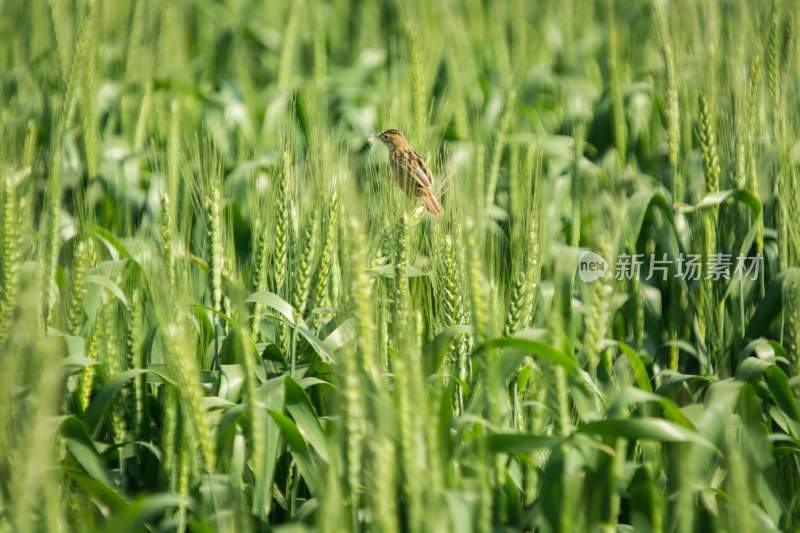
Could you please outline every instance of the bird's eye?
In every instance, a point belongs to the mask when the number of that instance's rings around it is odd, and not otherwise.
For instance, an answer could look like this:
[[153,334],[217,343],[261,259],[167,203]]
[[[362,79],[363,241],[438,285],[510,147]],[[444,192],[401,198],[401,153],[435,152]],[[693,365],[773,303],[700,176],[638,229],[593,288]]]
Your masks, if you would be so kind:
[[389,139],[389,135],[387,134],[382,134],[382,139],[387,140]]

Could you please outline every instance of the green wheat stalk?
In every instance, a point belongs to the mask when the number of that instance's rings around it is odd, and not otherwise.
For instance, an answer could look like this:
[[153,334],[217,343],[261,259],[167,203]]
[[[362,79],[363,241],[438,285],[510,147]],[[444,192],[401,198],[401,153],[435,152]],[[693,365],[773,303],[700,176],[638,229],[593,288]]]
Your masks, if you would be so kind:
[[392,310],[391,314],[392,334],[395,339],[399,339],[404,334],[407,315],[409,294],[407,270],[408,264],[409,228],[407,215],[402,214],[396,226],[394,243],[395,249],[393,261],[394,279],[392,286]]
[[171,322],[163,331],[165,346],[169,355],[169,362],[174,370],[173,376],[177,382],[179,387],[182,406],[188,414],[192,429],[198,441],[200,454],[203,461],[203,468],[206,473],[211,473],[215,470],[216,462],[216,457],[215,453],[216,443],[206,418],[202,400],[202,387],[198,380],[199,372],[193,355],[190,351],[192,344],[186,342],[185,327],[180,325],[176,322]]
[[208,189],[205,198],[204,204],[207,220],[209,268],[211,303],[214,310],[222,313],[223,288],[221,283],[225,267],[224,256],[222,208],[223,200],[221,169],[217,167],[208,169],[212,175],[207,176]]
[[363,236],[363,228],[357,219],[351,218],[348,223],[351,236],[351,254],[350,258],[351,274],[350,296],[352,303],[360,367],[365,369],[372,378],[377,381],[381,367],[377,359],[376,346],[375,317],[374,308],[372,304],[374,295],[372,283],[366,271],[367,251]]
[[314,254],[316,246],[316,223],[314,214],[309,214],[302,230],[302,240],[299,244],[299,249],[293,271],[295,275],[292,297],[292,301],[299,317],[304,317],[307,306],[314,263]]
[[95,260],[95,253],[92,239],[87,238],[81,238],[76,248],[74,261],[75,267],[72,280],[72,289],[70,295],[68,310],[68,330],[71,335],[79,335],[84,321],[83,300],[87,292],[86,279],[89,269],[93,267]]
[[2,294],[0,298],[0,344],[6,338],[8,330],[17,302],[17,296],[19,276],[19,267],[21,256],[19,224],[19,200],[16,186],[13,176],[6,176],[3,185],[2,246],[0,253],[0,258],[2,266]]
[[[135,288],[131,290],[127,312],[126,329],[126,343],[127,365],[129,369],[142,369],[145,365],[141,337],[141,331],[143,327],[143,315],[141,297],[141,292]],[[145,376],[140,374],[135,377],[132,384],[133,392],[133,423],[137,435],[141,435],[143,430],[145,411]]]
[[[460,262],[458,259],[453,238],[447,234],[442,243],[438,277],[440,281],[438,285],[440,295],[438,299],[442,307],[442,321],[444,328],[466,324],[467,320],[462,279],[462,275],[458,266]],[[447,358],[448,369],[447,374],[456,380],[454,395],[454,407],[458,413],[463,409],[463,388],[462,383],[466,383],[468,376],[468,356],[470,340],[468,335],[458,335],[454,340],[449,350]]]
[[338,213],[338,197],[335,190],[326,208],[325,216],[321,219],[320,224],[321,243],[318,264],[316,271],[316,281],[309,308],[312,311],[318,312],[323,305],[324,307],[328,294],[330,285],[333,266]]

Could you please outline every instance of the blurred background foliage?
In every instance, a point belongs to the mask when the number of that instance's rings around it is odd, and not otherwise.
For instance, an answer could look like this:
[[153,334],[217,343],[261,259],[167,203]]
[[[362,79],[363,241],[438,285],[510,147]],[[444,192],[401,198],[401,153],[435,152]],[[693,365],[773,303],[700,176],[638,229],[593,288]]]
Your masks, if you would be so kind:
[[[0,525],[8,531],[795,531],[800,523],[800,409],[797,398],[800,340],[800,228],[793,219],[800,205],[797,0],[512,0],[506,1],[0,0],[0,211],[0,376]],[[368,135],[391,127],[401,130],[432,168],[446,213],[432,219],[392,183],[383,147],[368,143]],[[756,277],[707,279],[718,254],[761,260]],[[575,273],[585,249],[603,256],[611,270],[591,284]],[[644,254],[641,280],[614,277],[619,254]],[[682,253],[700,257],[700,280],[684,280],[677,268]],[[669,260],[668,276],[645,280],[651,256]]]

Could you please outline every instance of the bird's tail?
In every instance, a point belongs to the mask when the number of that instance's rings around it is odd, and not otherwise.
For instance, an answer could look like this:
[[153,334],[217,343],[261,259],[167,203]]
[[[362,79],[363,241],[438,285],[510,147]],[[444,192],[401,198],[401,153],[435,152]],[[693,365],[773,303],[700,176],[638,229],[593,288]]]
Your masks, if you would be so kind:
[[428,212],[434,215],[439,215],[443,212],[443,208],[439,202],[435,197],[431,191],[425,189],[420,196],[423,203],[425,207]]

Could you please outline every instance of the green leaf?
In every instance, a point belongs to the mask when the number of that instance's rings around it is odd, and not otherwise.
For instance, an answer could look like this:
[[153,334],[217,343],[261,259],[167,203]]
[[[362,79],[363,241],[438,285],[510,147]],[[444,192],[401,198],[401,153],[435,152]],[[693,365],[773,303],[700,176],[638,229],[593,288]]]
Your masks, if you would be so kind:
[[787,417],[795,422],[800,422],[800,408],[791,386],[788,378],[781,368],[772,362],[752,357],[748,357],[737,367],[736,378],[741,381],[752,383],[762,378],[767,386],[774,399],[777,406]]
[[453,531],[474,531],[473,526],[473,521],[472,517],[476,514],[473,510],[473,502],[462,492],[449,490],[445,492],[448,514],[451,520]]
[[242,403],[229,409],[220,417],[216,430],[217,454],[223,461],[227,461],[233,453],[234,441],[237,431],[237,426],[242,418],[245,406]]
[[654,393],[632,387],[628,387],[621,390],[616,396],[608,408],[609,416],[616,416],[622,412],[623,408],[634,403],[656,403],[660,405],[664,411],[665,417],[674,422],[688,429],[695,430],[695,426],[691,422],[672,400]]
[[786,357],[786,351],[779,343],[773,340],[762,338],[757,338],[746,345],[739,354],[740,361],[745,361],[748,357],[753,356],[766,361],[775,362],[777,357]]
[[190,506],[191,502],[178,495],[165,493],[145,496],[135,500],[122,512],[112,517],[103,531],[107,533],[137,533],[144,530],[148,521],[158,518],[167,510],[182,505]]
[[675,223],[671,201],[666,191],[660,188],[653,190],[645,190],[635,193],[628,202],[625,216],[627,232],[623,236],[623,243],[634,245],[638,240],[643,228],[647,213],[654,209],[659,210],[667,221],[678,253],[686,253]]
[[271,292],[266,291],[250,294],[244,303],[257,303],[261,305],[275,310],[283,317],[288,324],[292,325],[296,324],[296,313],[293,307],[278,295]]
[[115,296],[125,307],[128,307],[127,299],[124,293],[116,283],[104,276],[96,274],[86,275],[86,282],[94,284],[105,289]]
[[656,394],[663,395],[670,391],[677,386],[693,381],[698,381],[705,384],[712,383],[713,381],[710,377],[702,375],[686,374],[670,371],[663,371],[660,375],[665,377],[658,388],[657,387]]
[[754,357],[748,357],[741,362],[737,368],[736,373],[736,378],[741,381],[752,383],[760,379],[768,368],[774,365],[774,362],[767,360]]
[[277,345],[273,343],[269,343],[267,344],[263,344],[264,348],[261,352],[261,357],[266,360],[278,363],[285,366],[286,361],[283,353]]
[[295,311],[293,307],[279,296],[271,292],[260,292],[251,294],[244,303],[258,303],[267,308],[273,309],[279,313],[285,323],[304,337],[324,361],[330,363],[334,360],[333,353],[335,349],[317,337],[304,323],[302,319]]
[[627,358],[633,372],[634,378],[639,388],[645,391],[652,392],[652,388],[650,382],[650,378],[647,372],[646,368],[639,355],[636,351],[624,342],[615,342],[616,346],[620,349]]
[[562,367],[570,373],[575,374],[581,371],[575,358],[552,347],[542,342],[516,337],[504,337],[493,339],[475,348],[470,357],[476,357],[494,349],[499,349],[512,348],[524,352],[532,354],[542,359],[549,361]]
[[85,368],[91,366],[95,366],[99,364],[99,361],[82,356],[69,356],[60,361],[60,363],[66,375],[71,375],[81,371]]
[[[492,350],[499,349],[514,349],[524,354],[533,356],[550,362],[562,367],[571,375],[577,378],[577,380],[587,386],[596,396],[602,400],[603,396],[587,372],[583,371],[579,366],[575,358],[547,344],[538,341],[520,337],[503,337],[493,339],[477,347],[469,357],[476,357]],[[522,361],[512,361],[512,372]]]
[[110,508],[115,513],[123,512],[128,506],[128,502],[118,493],[107,484],[92,478],[86,476],[79,471],[64,467],[60,470],[68,477],[86,494],[95,501]]
[[273,480],[279,456],[279,449],[281,432],[279,427],[271,416],[267,416],[267,410],[260,407],[265,406],[278,412],[283,410],[285,387],[281,378],[274,378],[260,384],[257,390],[257,395],[259,408],[257,412],[264,419],[264,458],[262,472],[255,472],[255,487],[253,497],[252,510],[254,514],[266,520],[271,510],[273,499]]
[[60,426],[60,432],[65,441],[68,450],[91,478],[104,485],[109,490],[116,492],[111,476],[90,437],[83,423],[73,416],[63,417]]
[[[229,326],[233,329],[240,329],[239,324],[231,317],[227,315],[221,311],[214,309],[213,307],[202,304],[193,304],[192,306],[196,308],[205,310],[216,316],[220,318]],[[213,325],[209,324],[211,329],[213,330]]]
[[654,525],[660,512],[659,491],[646,466],[640,466],[636,471],[632,478],[628,487],[628,493],[632,502],[631,509],[631,521],[636,531],[652,531]]
[[72,358],[78,360],[85,358],[85,348],[86,342],[84,337],[64,334],[63,337],[66,347],[67,359]]
[[266,438],[265,443],[265,459],[263,469],[261,473],[256,473],[256,480],[252,506],[253,513],[265,520],[268,517],[271,509],[273,497],[272,490],[275,469],[279,456],[278,452],[280,432],[278,426],[271,417],[265,417],[266,422],[265,427]]
[[155,371],[150,369],[131,369],[117,376],[106,384],[92,401],[84,418],[84,421],[89,429],[95,434],[98,432],[102,421],[110,408],[114,397],[129,381],[142,374]]
[[347,319],[337,326],[324,340],[325,344],[335,351],[342,347],[355,338],[355,330],[354,321],[351,319]]
[[130,259],[131,255],[123,244],[112,232],[102,227],[95,225],[90,225],[89,228],[91,233],[93,234],[106,244],[110,250],[114,250],[119,258],[124,259]]
[[713,444],[697,433],[684,427],[663,419],[642,417],[638,418],[609,419],[587,423],[580,426],[577,431],[581,433],[599,435],[605,437],[650,440],[660,442],[683,443],[692,443],[716,450]]
[[[739,256],[744,256],[749,251],[756,236],[759,225],[755,222],[760,218],[763,207],[759,197],[750,191],[743,189],[733,189],[706,194],[697,205],[693,206],[681,205],[677,206],[678,210],[685,213],[708,210],[717,208],[724,203],[731,201],[742,204],[750,210],[753,216],[748,232],[742,240],[739,252]],[[728,296],[730,291],[735,284],[729,282],[724,298]]]
[[424,348],[425,352],[426,374],[429,375],[438,371],[441,367],[442,361],[448,352],[453,341],[461,335],[470,333],[472,327],[465,325],[458,325],[448,327],[443,330],[429,343]]
[[705,195],[698,204],[694,205],[679,204],[675,207],[679,212],[690,213],[696,211],[700,211],[718,207],[729,200],[744,204],[753,213],[754,217],[758,217],[762,210],[762,204],[758,196],[745,189],[731,189],[710,193]]
[[778,405],[790,418],[796,422],[800,422],[800,409],[795,396],[788,381],[786,374],[777,365],[773,365],[764,372],[764,378]]
[[309,442],[314,449],[320,456],[323,460],[328,461],[329,457],[325,436],[319,423],[319,420],[309,398],[301,386],[288,375],[284,378],[285,390],[285,403],[287,411],[289,412],[297,425],[298,429],[307,442]]
[[571,517],[567,514],[561,512],[570,491],[566,481],[565,471],[566,467],[566,447],[556,447],[549,456],[542,473],[541,486],[548,488],[541,493],[542,516],[548,526],[548,531],[569,531],[568,525]]
[[749,322],[745,333],[745,337],[751,339],[762,337],[769,337],[768,330],[769,326],[781,310],[783,301],[784,284],[797,282],[800,275],[800,268],[796,267],[792,267],[785,270],[772,280],[768,286],[763,300],[759,304]]
[[311,454],[307,444],[294,421],[279,412],[269,409],[268,411],[273,420],[277,425],[286,441],[291,453],[297,464],[298,469],[306,482],[312,494],[320,494],[320,491],[323,486],[322,479],[316,464]]
[[221,364],[220,367],[221,376],[218,396],[232,402],[237,402],[241,396],[241,392],[245,377],[245,371],[241,364]]
[[526,453],[542,449],[548,449],[560,445],[564,440],[564,438],[518,433],[496,433],[490,434],[485,437],[487,448],[491,453],[506,453],[510,454],[519,453]]

